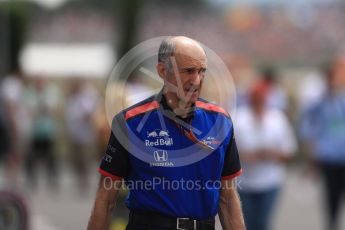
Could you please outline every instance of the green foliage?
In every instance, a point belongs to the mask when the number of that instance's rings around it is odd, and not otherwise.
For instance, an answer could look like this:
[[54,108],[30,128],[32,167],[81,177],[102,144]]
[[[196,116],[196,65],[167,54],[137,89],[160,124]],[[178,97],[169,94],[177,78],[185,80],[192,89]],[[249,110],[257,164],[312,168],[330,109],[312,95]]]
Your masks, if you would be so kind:
[[3,46],[0,47],[3,54],[2,58],[6,59],[7,66],[3,68],[7,68],[7,71],[14,71],[19,69],[19,57],[20,51],[25,41],[28,24],[32,11],[36,5],[30,2],[10,1],[1,4],[0,11],[0,16],[3,20],[0,26],[1,35],[0,35]]

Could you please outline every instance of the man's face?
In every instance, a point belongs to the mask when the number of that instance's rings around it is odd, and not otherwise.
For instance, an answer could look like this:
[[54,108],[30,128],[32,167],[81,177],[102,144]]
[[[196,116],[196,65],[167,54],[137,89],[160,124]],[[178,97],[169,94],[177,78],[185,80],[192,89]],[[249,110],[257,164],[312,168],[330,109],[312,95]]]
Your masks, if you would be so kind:
[[166,84],[166,90],[174,93],[177,95],[178,99],[186,103],[194,103],[198,98],[201,92],[203,81],[205,76],[206,66],[206,57],[204,51],[196,48],[188,50],[188,52],[181,52],[177,51],[170,59],[173,68],[168,71],[164,79]]

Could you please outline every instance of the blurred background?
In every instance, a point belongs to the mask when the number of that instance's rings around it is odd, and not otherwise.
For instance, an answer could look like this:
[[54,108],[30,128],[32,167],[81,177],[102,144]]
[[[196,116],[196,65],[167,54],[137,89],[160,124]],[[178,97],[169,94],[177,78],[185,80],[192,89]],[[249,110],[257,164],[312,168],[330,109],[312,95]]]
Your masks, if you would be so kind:
[[[85,229],[92,206],[99,176],[96,170],[106,147],[110,130],[105,113],[104,98],[107,79],[115,63],[134,46],[153,37],[171,35],[185,35],[198,40],[217,53],[229,68],[236,86],[238,108],[253,105],[252,95],[265,93],[264,99],[267,107],[280,111],[291,127],[297,148],[290,148],[294,155],[287,165],[286,174],[270,220],[273,229],[314,229],[345,229],[344,193],[345,141],[345,2],[340,0],[298,0],[284,1],[262,0],[177,0],[173,1],[153,0],[101,0],[0,0],[0,223],[0,229],[64,230]],[[110,229],[124,229],[128,212],[123,203],[127,191],[122,191]],[[128,90],[145,91],[145,83],[132,78]],[[336,110],[325,108],[331,98],[336,98]],[[339,111],[335,118],[329,118],[335,111]],[[258,89],[257,84],[264,85],[264,89]],[[311,114],[325,114],[317,118]]]

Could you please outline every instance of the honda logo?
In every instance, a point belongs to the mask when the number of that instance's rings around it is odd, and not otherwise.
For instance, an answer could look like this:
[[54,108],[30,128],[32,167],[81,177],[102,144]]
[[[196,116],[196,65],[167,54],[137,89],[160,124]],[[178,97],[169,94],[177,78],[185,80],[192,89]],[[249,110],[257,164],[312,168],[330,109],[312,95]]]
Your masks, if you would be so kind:
[[155,161],[160,162],[166,161],[168,160],[168,156],[167,151],[163,150],[156,150],[158,151],[154,151],[154,157]]

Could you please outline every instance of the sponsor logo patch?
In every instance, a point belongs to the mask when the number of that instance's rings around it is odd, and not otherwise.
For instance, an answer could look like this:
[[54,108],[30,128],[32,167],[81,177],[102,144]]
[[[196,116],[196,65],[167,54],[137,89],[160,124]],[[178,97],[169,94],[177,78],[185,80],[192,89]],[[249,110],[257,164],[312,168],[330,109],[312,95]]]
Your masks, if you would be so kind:
[[151,146],[149,147],[158,146],[172,146],[173,144],[173,140],[174,139],[170,138],[169,132],[168,130],[164,130],[156,129],[150,132],[147,132],[147,138],[145,141],[145,146]]
[[174,166],[173,162],[168,162],[168,152],[165,150],[156,150],[158,151],[154,151],[153,155],[156,162],[151,162],[150,165],[152,167],[172,167]]

